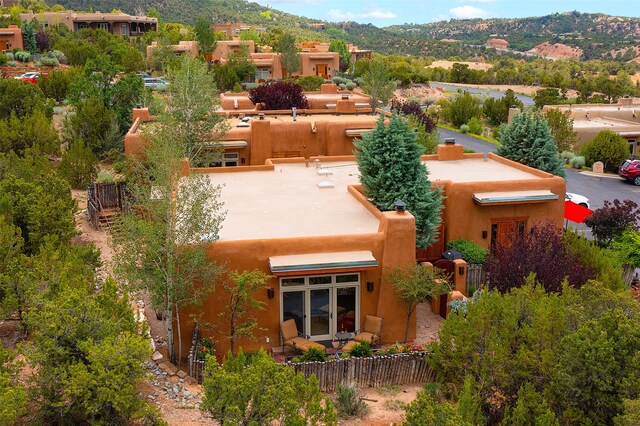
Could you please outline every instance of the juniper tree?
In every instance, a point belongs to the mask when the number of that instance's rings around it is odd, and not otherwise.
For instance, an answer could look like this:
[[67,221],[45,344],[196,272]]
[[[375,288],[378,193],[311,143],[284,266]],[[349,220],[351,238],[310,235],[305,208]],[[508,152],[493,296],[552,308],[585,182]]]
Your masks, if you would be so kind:
[[416,217],[416,246],[423,248],[428,246],[437,240],[437,227],[440,223],[441,200],[442,200],[441,190],[432,188],[427,169],[420,159],[423,149],[416,143],[416,133],[411,129],[406,121],[395,114],[390,117],[388,128],[384,123],[384,117],[380,117],[373,132],[363,135],[362,140],[355,142],[358,149],[356,154],[360,175],[360,180],[366,191],[366,195],[380,210],[385,211],[393,209],[395,201],[405,201],[407,209]]
[[397,83],[390,78],[387,65],[381,61],[371,61],[367,69],[362,76],[360,83],[364,92],[371,97],[371,104],[374,109],[380,106],[379,101],[386,105],[396,88]]
[[565,173],[562,159],[558,155],[557,148],[546,120],[540,115],[528,111],[516,115],[511,123],[501,128],[499,139],[502,145],[496,152],[500,156],[555,175],[564,177]]

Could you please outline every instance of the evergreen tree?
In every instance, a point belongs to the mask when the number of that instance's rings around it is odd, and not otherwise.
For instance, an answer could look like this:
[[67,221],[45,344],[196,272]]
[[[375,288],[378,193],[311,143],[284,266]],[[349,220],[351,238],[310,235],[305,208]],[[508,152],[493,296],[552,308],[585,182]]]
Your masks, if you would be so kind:
[[21,27],[23,34],[23,42],[24,50],[28,51],[32,55],[36,54],[37,42],[36,43],[35,31],[32,24],[28,23],[25,21]]
[[211,28],[209,20],[204,16],[200,16],[197,20],[194,29],[199,49],[202,55],[205,56],[213,52],[216,48],[217,43],[216,40],[215,35]]
[[393,209],[396,200],[406,202],[407,210],[416,217],[416,246],[425,248],[437,240],[437,227],[440,223],[441,197],[441,190],[432,188],[428,175],[428,171],[420,159],[422,148],[416,143],[416,134],[405,121],[395,114],[390,119],[388,128],[384,123],[384,117],[380,117],[375,130],[363,136],[362,140],[355,143],[358,149],[356,153],[360,174],[360,180],[366,190],[366,194],[380,210],[385,211]]
[[382,102],[385,106],[393,94],[394,90],[396,89],[397,83],[390,78],[387,65],[381,61],[371,61],[369,64],[367,69],[362,75],[360,83],[363,91],[371,97],[371,104],[374,109],[380,106],[378,102]]
[[499,139],[502,145],[496,152],[500,156],[555,175],[564,177],[565,173],[562,159],[558,156],[557,149],[546,120],[541,115],[528,112],[524,112],[515,116],[511,123],[501,128]]
[[296,38],[290,34],[283,34],[274,46],[274,51],[281,53],[281,62],[286,71],[289,75],[301,69],[301,59],[295,44]]

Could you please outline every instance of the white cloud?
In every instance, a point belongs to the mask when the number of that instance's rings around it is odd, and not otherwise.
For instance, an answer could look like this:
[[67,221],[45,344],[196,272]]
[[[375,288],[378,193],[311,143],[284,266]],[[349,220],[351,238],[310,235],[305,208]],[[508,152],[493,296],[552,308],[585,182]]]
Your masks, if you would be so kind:
[[470,3],[478,3],[487,4],[491,4],[496,2],[496,0],[459,0],[459,2]]
[[338,21],[343,21],[363,19],[392,19],[397,18],[397,14],[390,11],[385,10],[381,8],[375,7],[361,13],[346,12],[338,9],[332,9],[327,12],[327,16],[329,20]]
[[488,17],[489,14],[484,10],[480,8],[472,6],[467,5],[458,7],[449,10],[450,14],[455,18],[462,19],[483,18]]

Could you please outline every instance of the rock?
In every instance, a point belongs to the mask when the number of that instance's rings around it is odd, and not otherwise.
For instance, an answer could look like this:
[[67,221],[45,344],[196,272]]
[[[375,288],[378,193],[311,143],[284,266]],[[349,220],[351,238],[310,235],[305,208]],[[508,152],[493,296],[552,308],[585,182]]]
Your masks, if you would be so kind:
[[163,359],[163,355],[160,352],[156,351],[152,354],[152,360],[154,361],[158,361]]
[[172,389],[173,393],[177,393],[176,394],[179,392],[179,388],[177,386],[173,386]]
[[172,384],[178,384],[179,380],[178,376],[171,376],[167,378],[167,382],[171,383]]
[[197,385],[197,380],[190,376],[188,376],[184,378],[184,383],[185,385],[189,384],[193,385],[193,384]]
[[604,173],[604,167],[603,162],[599,161],[595,162],[594,162],[592,167],[593,173],[597,173],[602,174]]
[[151,400],[155,400],[157,398],[153,395],[148,395],[147,398]]
[[182,379],[184,379],[187,375],[187,373],[181,370],[178,370],[177,372],[177,376],[181,378]]
[[169,362],[163,362],[158,365],[160,369],[167,373],[167,375],[174,375],[176,374],[178,370],[177,370],[176,366]]

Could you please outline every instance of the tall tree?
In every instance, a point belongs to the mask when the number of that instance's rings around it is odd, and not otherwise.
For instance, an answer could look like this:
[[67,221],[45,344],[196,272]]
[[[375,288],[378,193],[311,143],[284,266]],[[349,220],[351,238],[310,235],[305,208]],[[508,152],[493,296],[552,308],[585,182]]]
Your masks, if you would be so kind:
[[205,16],[202,15],[197,18],[194,29],[196,39],[198,43],[198,47],[201,54],[205,57],[213,52],[216,48],[217,43],[215,35],[211,27],[209,19]]
[[280,53],[281,62],[286,71],[289,75],[300,70],[301,66],[301,60],[295,43],[296,39],[293,35],[286,33],[281,36],[274,46],[274,50]]
[[562,111],[558,109],[552,108],[545,113],[545,119],[546,119],[559,152],[566,151],[573,151],[574,146],[577,141],[577,135],[573,128],[574,120],[570,118],[570,111]]
[[[152,136],[144,152],[146,161],[137,160],[133,166],[128,181],[128,191],[136,208],[135,212],[122,218],[122,232],[115,235],[116,251],[116,272],[133,289],[147,290],[154,307],[165,311],[167,320],[165,324],[171,361],[182,358],[180,325],[182,320],[180,309],[185,306],[193,306],[201,303],[205,296],[213,290],[221,269],[206,257],[206,248],[217,239],[224,214],[219,200],[220,186],[214,186],[207,175],[195,173],[185,177],[180,177],[180,167],[184,157],[183,146],[177,142],[182,134],[180,129],[164,126]],[[175,352],[173,321],[178,325],[178,353]]]
[[396,201],[406,202],[406,209],[416,217],[416,247],[426,247],[437,240],[437,227],[440,222],[441,201],[442,199],[441,190],[432,188],[427,169],[420,158],[423,149],[416,143],[416,134],[409,126],[407,122],[394,113],[389,120],[389,126],[385,126],[384,117],[380,117],[373,132],[363,135],[362,140],[356,142],[356,157],[360,174],[360,181],[364,187],[368,198],[382,211],[392,210]]
[[546,120],[540,114],[527,111],[515,115],[511,123],[501,128],[499,139],[502,144],[495,153],[501,156],[526,165],[561,177],[565,177],[564,162],[560,157]]
[[339,40],[332,40],[329,47],[329,52],[335,52],[339,53],[340,57],[340,70],[344,72],[348,70],[351,64],[351,53],[348,48],[344,40],[337,39]]
[[386,105],[393,94],[397,86],[396,82],[390,79],[387,65],[381,61],[371,61],[368,66],[367,70],[363,74],[361,78],[360,84],[364,92],[371,97],[371,104],[373,109]]
[[37,46],[35,28],[34,30],[33,24],[24,21],[21,27],[23,35],[23,43],[24,49],[30,53],[31,55],[35,55],[36,53]]

